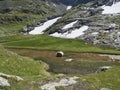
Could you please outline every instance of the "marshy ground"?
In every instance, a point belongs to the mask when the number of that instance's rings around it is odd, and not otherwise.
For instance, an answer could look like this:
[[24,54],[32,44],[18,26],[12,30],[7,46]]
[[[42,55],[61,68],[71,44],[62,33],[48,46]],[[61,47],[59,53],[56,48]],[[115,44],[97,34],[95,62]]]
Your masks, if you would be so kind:
[[[47,50],[43,50],[27,49],[8,49],[19,54],[20,55],[30,57],[34,59],[35,60],[41,60],[49,65],[49,67],[48,71],[54,73],[72,74],[84,74],[95,73],[98,68],[102,66],[109,66],[116,65],[120,65],[119,63],[115,62],[111,62],[111,59],[107,56],[101,56],[98,54],[88,53],[72,52],[67,52],[69,51],[63,52],[66,54],[62,57],[56,57],[56,52],[58,51]],[[74,60],[70,62],[68,62],[64,60],[68,59],[71,58]]]

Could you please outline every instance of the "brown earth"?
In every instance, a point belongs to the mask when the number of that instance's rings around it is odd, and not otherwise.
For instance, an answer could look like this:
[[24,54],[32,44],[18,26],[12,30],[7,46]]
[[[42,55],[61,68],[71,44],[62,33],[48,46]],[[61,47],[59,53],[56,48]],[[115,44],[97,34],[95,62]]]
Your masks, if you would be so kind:
[[108,61],[111,59],[107,56],[101,56],[98,54],[87,53],[73,52],[64,52],[65,55],[64,56],[60,58],[56,57],[56,53],[57,51],[46,50],[42,50],[28,49],[9,49],[9,50],[14,52],[20,55],[25,56],[31,57],[34,58],[44,57],[48,58],[52,60],[64,60],[68,58],[80,59],[95,60],[103,60]]

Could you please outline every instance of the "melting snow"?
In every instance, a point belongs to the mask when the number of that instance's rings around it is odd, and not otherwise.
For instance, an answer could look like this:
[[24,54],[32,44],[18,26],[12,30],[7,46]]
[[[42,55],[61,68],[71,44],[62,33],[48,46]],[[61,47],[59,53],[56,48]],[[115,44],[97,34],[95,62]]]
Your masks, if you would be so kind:
[[50,35],[51,36],[65,38],[69,38],[73,39],[78,37],[84,34],[84,31],[88,30],[89,27],[87,26],[82,26],[81,28],[70,31],[68,31],[62,34],[63,33],[60,33],[56,32]]
[[53,7],[54,5],[56,8],[56,4],[53,3]]
[[43,25],[36,27],[34,27],[36,28],[28,33],[31,34],[43,34],[45,32],[42,32],[51,26],[55,23],[58,22],[56,21],[62,17],[57,17],[57,18],[46,21]]
[[67,9],[65,10],[69,10],[73,7],[71,6],[67,6]]
[[113,5],[109,6],[104,6],[106,5],[102,6],[102,10],[103,9],[105,10],[101,13],[103,14],[115,14],[120,13],[120,2],[116,2],[118,3],[114,3]]
[[94,35],[98,35],[100,33],[98,32],[94,32],[90,34]]
[[62,29],[68,29],[72,27],[74,27],[72,26],[78,22],[78,20],[77,20],[64,26]]

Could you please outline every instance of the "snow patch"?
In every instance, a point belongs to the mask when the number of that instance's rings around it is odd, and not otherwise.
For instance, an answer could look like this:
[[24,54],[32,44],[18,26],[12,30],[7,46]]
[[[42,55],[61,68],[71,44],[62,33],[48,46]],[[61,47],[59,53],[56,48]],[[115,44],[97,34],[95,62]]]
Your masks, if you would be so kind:
[[98,35],[100,33],[98,32],[94,32],[90,34],[92,35],[95,36],[93,35]]
[[113,5],[109,6],[107,6],[103,5],[102,8],[103,9],[105,10],[101,13],[104,14],[116,14],[120,13],[120,2],[116,2],[118,3],[113,3]]
[[56,7],[56,4],[53,3],[53,6]]
[[75,21],[70,23],[64,26],[62,29],[68,29],[74,27],[72,26],[78,22],[78,20]]
[[73,6],[67,6],[66,10],[70,10],[72,7]]
[[28,33],[31,34],[43,34],[45,32],[42,32],[51,26],[55,23],[58,21],[56,20],[58,20],[62,17],[58,17],[47,21],[42,25],[37,27],[34,27],[36,28]]
[[68,31],[64,33],[60,33],[56,32],[50,35],[51,36],[63,38],[69,38],[73,39],[78,37],[84,34],[84,31],[88,30],[89,27],[87,26],[82,26],[81,28],[70,31]]

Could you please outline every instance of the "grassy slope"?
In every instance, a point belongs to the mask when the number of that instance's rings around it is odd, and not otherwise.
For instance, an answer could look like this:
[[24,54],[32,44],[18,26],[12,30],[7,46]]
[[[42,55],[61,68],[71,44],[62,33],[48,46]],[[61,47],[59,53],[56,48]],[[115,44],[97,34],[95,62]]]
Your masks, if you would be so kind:
[[44,64],[41,62],[36,62],[33,60],[29,58],[20,56],[16,54],[6,50],[5,49],[0,47],[0,72],[2,72],[8,74],[23,76],[38,75],[43,75],[41,76],[45,75],[45,69],[44,71],[45,64]]
[[[29,15],[20,13],[18,14],[0,14],[0,17],[8,19],[10,19],[10,21],[5,20],[7,21],[2,21],[1,19],[0,28],[0,32],[3,32],[5,34],[15,34],[19,32],[19,31],[24,29],[22,28],[26,25],[31,25],[36,23],[34,22],[39,22],[37,21],[42,19],[40,18],[45,18],[46,16],[45,14],[44,17],[42,15],[38,15],[30,14]],[[16,16],[21,18],[23,20],[19,21],[15,20],[15,18]],[[25,17],[27,18],[24,18]]]
[[[33,81],[40,80],[48,76],[49,75],[45,70],[45,68],[49,67],[44,63],[40,61],[38,62],[33,60],[33,59],[25,57],[20,56],[12,52],[6,50],[0,46],[0,72],[10,75],[17,75],[23,78],[24,78],[24,80],[20,82],[17,82],[11,79],[10,81],[9,79],[9,81],[11,85],[11,87],[4,90],[26,90],[26,88],[30,90],[30,88],[35,88],[34,87],[33,84],[30,83]],[[1,90],[1,86],[0,88]],[[37,88],[39,88],[38,86]],[[33,90],[35,89],[32,89]]]
[[101,88],[109,88],[111,90],[120,90],[120,85],[119,87],[120,81],[120,66],[115,66],[113,67],[107,71],[105,72],[98,73],[85,76],[84,76],[80,79],[85,82],[88,82],[94,84],[91,86],[92,87],[87,90],[99,90]]
[[[5,34],[14,34],[19,33],[20,30],[23,30],[23,27],[26,25],[32,25],[36,23],[41,20],[43,20],[48,17],[50,17],[58,14],[56,13],[58,12],[56,12],[54,7],[52,6],[45,5],[47,4],[41,0],[30,0],[32,1],[26,0],[11,0],[5,1],[7,0],[1,0],[0,3],[1,5],[3,1],[5,4],[6,2],[5,6],[0,6],[0,32],[1,36],[3,34],[7,35]],[[6,10],[7,8],[8,10],[8,11]]]
[[2,44],[6,47],[22,48],[26,48],[41,49],[56,50],[72,51],[83,52],[101,53],[116,54],[120,54],[120,51],[119,51],[112,49],[106,48],[102,48],[91,46],[84,43],[86,42],[79,40],[65,39],[50,37],[45,35],[41,35],[37,36],[27,35],[29,36],[12,36],[4,37],[0,37],[0,42],[2,42]]

